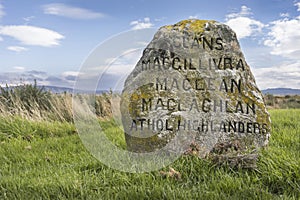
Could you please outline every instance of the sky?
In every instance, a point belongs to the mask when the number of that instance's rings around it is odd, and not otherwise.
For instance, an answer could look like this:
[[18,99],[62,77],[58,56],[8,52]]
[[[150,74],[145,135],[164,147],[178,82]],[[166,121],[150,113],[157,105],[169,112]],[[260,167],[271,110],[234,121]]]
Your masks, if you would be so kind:
[[[300,48],[300,1],[286,0],[195,0],[178,1],[174,0],[69,0],[62,1],[34,0],[19,1],[14,0],[0,0],[0,85],[9,84],[32,83],[35,78],[39,84],[56,86],[73,87],[77,78],[82,72],[82,68],[97,48],[105,46],[104,43],[119,35],[133,31],[140,31],[144,34],[143,43],[138,48],[142,49],[151,39],[158,28],[165,25],[174,24],[184,19],[212,19],[228,25],[236,32],[243,52],[260,89],[275,88],[279,87],[300,89]],[[109,82],[116,82],[130,72],[139,58],[140,53],[128,53],[126,59],[119,57],[109,71],[104,74],[102,81],[105,87],[110,87]],[[108,51],[117,52],[118,44],[111,42],[109,49],[104,49],[104,53]],[[95,69],[101,72],[104,68],[99,67]],[[130,47],[126,52],[137,48]],[[114,59],[108,56],[108,60]]]

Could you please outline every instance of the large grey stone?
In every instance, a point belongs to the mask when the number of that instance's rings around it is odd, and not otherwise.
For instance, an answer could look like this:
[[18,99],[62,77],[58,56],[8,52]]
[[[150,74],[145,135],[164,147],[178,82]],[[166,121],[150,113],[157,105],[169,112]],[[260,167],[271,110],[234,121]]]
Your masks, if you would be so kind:
[[[182,148],[181,150],[186,151],[190,143],[197,146],[197,153],[202,157],[211,152],[223,152],[221,147],[233,149],[252,150],[266,145],[269,141],[271,121],[265,106],[262,94],[256,85],[254,77],[245,59],[234,31],[228,26],[215,21],[199,20],[185,20],[173,25],[164,26],[160,28],[144,51],[142,56],[131,73],[126,79],[122,95],[121,108],[122,118],[128,150],[138,152],[145,152],[154,151],[164,147],[168,144],[173,143],[168,147],[170,151]],[[177,134],[181,134],[180,141],[172,142]]]

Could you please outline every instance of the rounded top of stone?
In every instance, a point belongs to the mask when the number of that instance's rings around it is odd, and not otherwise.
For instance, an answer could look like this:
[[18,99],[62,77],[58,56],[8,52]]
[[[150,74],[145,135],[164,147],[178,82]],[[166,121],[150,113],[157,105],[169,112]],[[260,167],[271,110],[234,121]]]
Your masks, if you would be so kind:
[[169,25],[162,27],[170,30],[187,31],[195,32],[200,33],[204,32],[204,31],[209,29],[209,24],[213,24],[217,22],[213,20],[203,20],[193,19],[189,19],[187,20],[183,20],[173,25]]

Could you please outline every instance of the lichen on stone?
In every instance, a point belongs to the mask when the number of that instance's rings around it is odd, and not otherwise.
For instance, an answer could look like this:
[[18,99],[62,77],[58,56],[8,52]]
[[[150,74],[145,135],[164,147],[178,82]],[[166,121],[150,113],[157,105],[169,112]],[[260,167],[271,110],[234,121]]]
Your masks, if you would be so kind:
[[196,33],[201,33],[205,31],[205,29],[207,29],[209,28],[209,24],[212,24],[216,22],[213,20],[204,20],[191,19],[187,20],[183,20],[173,25],[168,25],[163,27],[169,30],[173,30],[172,29],[181,31],[185,30],[190,31]]

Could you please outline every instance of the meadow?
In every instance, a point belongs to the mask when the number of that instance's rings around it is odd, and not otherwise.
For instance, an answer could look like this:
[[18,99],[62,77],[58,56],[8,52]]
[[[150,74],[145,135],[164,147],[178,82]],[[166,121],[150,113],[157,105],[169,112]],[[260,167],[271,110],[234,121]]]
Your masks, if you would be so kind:
[[[66,94],[53,95],[33,85],[31,86],[23,86],[12,91],[3,88],[0,99],[0,199],[300,199],[300,109],[275,109],[269,110],[272,121],[272,135],[268,146],[260,151],[256,169],[232,168],[225,164],[220,166],[208,159],[201,159],[193,155],[183,155],[172,164],[158,171],[143,173],[129,173],[117,171],[106,166],[92,156],[83,145],[72,122],[71,114],[67,108],[71,106],[70,95]],[[115,123],[108,115],[107,100],[110,94],[100,96],[96,104],[99,122],[104,129],[107,136],[122,148],[126,147],[125,140],[122,132]],[[44,104],[36,101],[41,99],[39,95],[45,95]],[[22,97],[18,92],[28,95]],[[38,95],[35,100],[33,94]],[[51,105],[55,102],[55,108]]]

